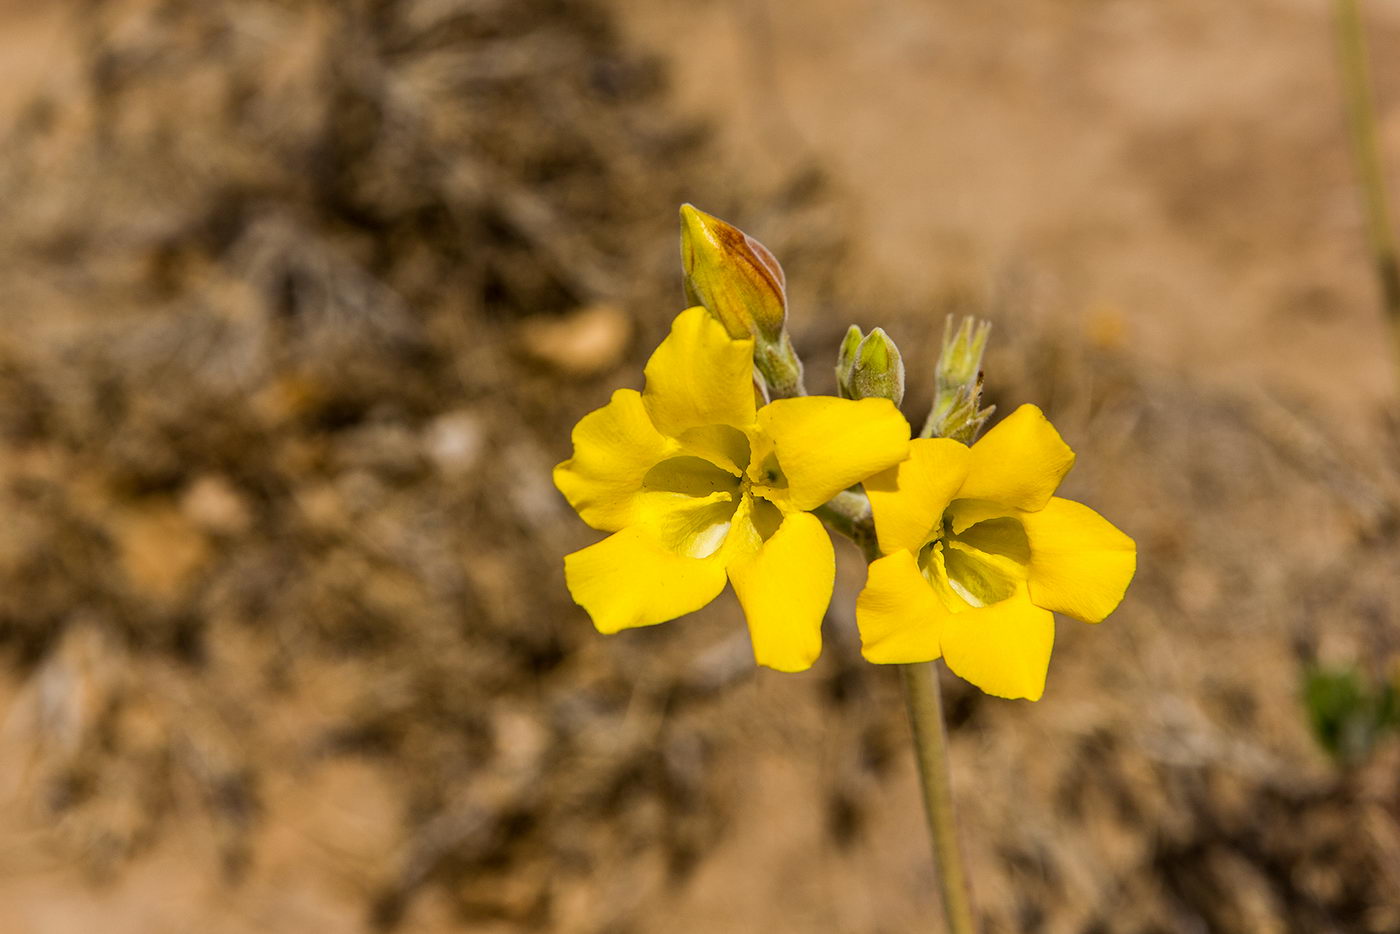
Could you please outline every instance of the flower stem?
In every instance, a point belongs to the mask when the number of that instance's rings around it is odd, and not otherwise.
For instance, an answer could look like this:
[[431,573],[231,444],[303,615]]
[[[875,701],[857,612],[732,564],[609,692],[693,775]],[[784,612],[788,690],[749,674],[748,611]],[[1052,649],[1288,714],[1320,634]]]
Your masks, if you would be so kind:
[[839,493],[824,505],[812,511],[836,531],[853,541],[861,549],[867,564],[877,559],[879,554],[869,500],[863,492],[856,490],[847,490]]
[[1396,353],[1400,356],[1400,261],[1390,217],[1371,86],[1363,20],[1359,0],[1336,0],[1336,16],[1342,71],[1344,102],[1366,218],[1369,244],[1382,295],[1383,308],[1392,330]]
[[945,916],[950,934],[971,934],[975,931],[968,885],[958,845],[949,771],[945,727],[935,662],[899,665],[918,764],[926,816],[937,867]]

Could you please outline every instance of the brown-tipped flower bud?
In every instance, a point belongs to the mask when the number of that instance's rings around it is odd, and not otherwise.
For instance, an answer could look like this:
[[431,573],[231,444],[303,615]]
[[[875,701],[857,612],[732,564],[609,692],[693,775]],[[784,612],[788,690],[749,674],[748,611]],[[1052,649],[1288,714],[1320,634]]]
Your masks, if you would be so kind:
[[888,398],[897,406],[901,404],[905,389],[905,370],[901,354],[893,341],[881,327],[875,327],[860,343],[856,351],[854,364],[849,379],[850,398]]
[[730,224],[686,204],[680,208],[682,223],[681,249],[686,297],[692,303],[702,305],[721,322],[733,338],[754,337],[777,343],[783,333],[786,311],[785,277],[780,265],[771,252],[756,240]]
[[754,339],[754,362],[773,399],[803,395],[803,368],[785,328],[786,310],[785,278],[780,265],[769,249],[737,228],[687,204],[681,207],[682,230],[681,245],[686,300],[705,307],[735,339]]
[[849,328],[840,346],[835,370],[837,385],[837,394],[844,398],[852,398],[850,390],[850,379],[855,363],[858,349],[864,337],[863,333],[859,327],[853,324]]

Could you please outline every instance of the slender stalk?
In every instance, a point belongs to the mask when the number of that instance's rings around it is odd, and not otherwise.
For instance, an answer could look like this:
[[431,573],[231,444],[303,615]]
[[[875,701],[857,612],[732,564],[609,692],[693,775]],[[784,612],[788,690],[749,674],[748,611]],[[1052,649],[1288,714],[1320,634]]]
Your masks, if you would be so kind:
[[1344,102],[1366,219],[1369,246],[1382,294],[1383,308],[1391,326],[1398,362],[1400,362],[1400,260],[1390,216],[1371,85],[1364,27],[1359,0],[1336,0],[1336,16],[1342,72]]
[[[899,665],[919,772],[926,816],[949,934],[974,934],[969,888],[958,845],[949,771],[945,728],[935,662]],[[855,491],[844,491],[814,512],[832,528],[851,539],[862,549],[868,563],[880,557],[869,501],[865,494]]]
[[835,530],[850,539],[861,549],[867,564],[876,560],[879,556],[870,503],[864,493],[856,490],[847,490],[839,493],[828,502],[814,510],[815,514]]
[[940,881],[943,906],[949,934],[971,934],[975,931],[969,890],[958,844],[949,770],[945,728],[935,662],[899,665],[918,763],[926,815]]

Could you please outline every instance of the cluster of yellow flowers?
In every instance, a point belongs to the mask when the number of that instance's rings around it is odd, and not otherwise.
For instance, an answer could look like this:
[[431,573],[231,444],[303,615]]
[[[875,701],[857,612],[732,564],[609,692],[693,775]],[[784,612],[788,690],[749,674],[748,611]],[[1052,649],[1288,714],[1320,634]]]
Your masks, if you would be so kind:
[[[877,352],[851,351],[841,386],[886,385],[883,397],[847,398],[802,395],[801,369],[783,327],[782,275],[771,255],[734,228],[686,206],[683,243],[688,295],[702,303],[681,313],[646,365],[644,391],[617,390],[608,404],[584,417],[573,430],[574,455],[555,469],[554,482],[586,523],[610,536],[565,558],[567,587],[603,633],[656,624],[701,609],[731,583],[747,617],[756,662],[781,671],[807,670],[821,651],[821,625],[833,592],[834,547],[820,518],[839,497],[856,498],[840,530],[871,520],[878,549],[856,607],[864,657],[876,663],[919,663],[942,657],[953,672],[994,695],[1035,700],[1044,689],[1054,632],[1053,612],[1097,623],[1117,607],[1136,569],[1135,543],[1090,508],[1053,495],[1075,456],[1037,407],[1023,405],[970,446],[953,436],[916,438],[895,404],[903,393],[903,365],[884,332],[872,332]],[[898,381],[862,378],[861,359],[875,360],[865,375],[886,376],[898,365]],[[967,421],[980,423],[974,391]],[[747,315],[758,296],[770,306]],[[728,274],[737,287],[723,289]]]

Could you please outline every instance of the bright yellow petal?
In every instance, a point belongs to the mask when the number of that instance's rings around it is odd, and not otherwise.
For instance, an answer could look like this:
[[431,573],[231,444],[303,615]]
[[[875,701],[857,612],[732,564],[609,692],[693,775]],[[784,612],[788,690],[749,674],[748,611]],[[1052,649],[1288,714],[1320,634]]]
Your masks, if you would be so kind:
[[901,550],[871,562],[865,587],[857,598],[856,617],[862,641],[862,654],[870,662],[883,664],[925,662],[940,657],[943,620],[949,615],[920,571],[913,554],[906,550]]
[[1000,555],[988,554],[953,540],[945,543],[944,562],[950,589],[965,603],[974,608],[1001,602],[1025,587],[1026,568]]
[[902,549],[917,553],[939,528],[950,501],[964,483],[970,461],[969,448],[952,439],[917,439],[910,442],[908,459],[866,480],[864,486],[871,503],[880,548],[883,553],[892,554]]
[[1135,572],[1136,550],[1134,541],[1090,508],[1077,502],[1055,497],[1041,511],[1022,514],[1022,522],[1030,544],[1029,585],[1030,598],[1039,606],[1091,623],[1101,621],[1119,605]]
[[750,458],[750,443],[744,431],[729,425],[712,425],[687,430],[679,435],[677,439],[683,451],[703,458],[738,477],[742,476]]
[[834,579],[834,552],[828,533],[816,517],[801,512],[788,515],[758,553],[732,563],[728,574],[746,614],[757,663],[781,671],[794,672],[809,669],[821,652],[821,624],[831,598]]
[[954,534],[960,534],[973,525],[991,519],[1006,517],[1019,517],[1020,511],[1015,508],[984,500],[958,499],[952,502],[947,511],[946,517],[950,521]]
[[1015,596],[996,604],[951,614],[945,621],[942,638],[943,656],[951,671],[987,693],[1006,698],[1038,700],[1043,693],[1054,636],[1054,618],[1051,612],[1033,604],[1022,587]]
[[753,424],[755,413],[753,382],[752,340],[732,340],[721,324],[698,306],[681,313],[674,321],[670,333],[651,356],[645,368],[646,385],[642,398],[653,423],[662,434],[677,437],[691,429],[720,425],[742,428]]
[[728,538],[736,506],[731,495],[723,492],[706,497],[692,497],[658,494],[648,498],[642,511],[646,515],[637,525],[646,529],[666,549],[691,558],[708,558],[720,549]]
[[1043,508],[1074,463],[1075,455],[1041,411],[1033,405],[1023,405],[991,429],[972,446],[968,477],[957,498],[986,500],[1032,512]]
[[652,534],[638,527],[621,530],[600,542],[565,557],[566,582],[575,601],[588,612],[599,632],[606,633],[663,622],[704,607],[723,590],[726,580],[723,560],[719,556],[703,559],[687,558],[663,547]]
[[556,466],[553,475],[555,485],[584,520],[592,527],[605,531],[615,531],[632,523],[638,494],[642,492],[643,480],[649,470],[676,451],[678,445],[657,432],[646,412],[640,394],[630,388],[615,391],[609,403],[583,417],[573,429],[574,457]]
[[831,397],[813,396],[779,400],[763,407],[758,414],[759,429],[772,439],[779,466],[787,483],[791,506],[797,509],[809,510],[828,501],[837,493],[905,459],[909,446],[909,424],[889,400],[872,398],[857,401]]

